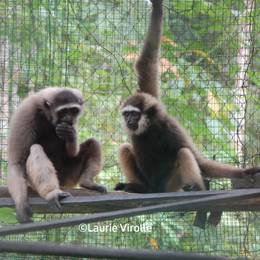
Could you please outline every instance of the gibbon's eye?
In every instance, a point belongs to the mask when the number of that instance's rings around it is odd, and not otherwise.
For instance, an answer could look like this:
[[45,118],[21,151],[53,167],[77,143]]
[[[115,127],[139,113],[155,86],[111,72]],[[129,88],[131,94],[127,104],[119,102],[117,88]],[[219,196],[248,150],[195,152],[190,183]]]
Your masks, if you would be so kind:
[[68,113],[68,109],[66,108],[63,109],[59,111],[58,112],[58,117],[61,118],[66,114]]
[[79,113],[79,109],[75,107],[73,108],[71,108],[70,111],[73,115],[77,115]]
[[138,111],[124,111],[123,114],[124,118],[128,120],[130,119],[133,120],[139,120],[141,116],[141,113]]
[[122,114],[124,117],[128,117],[130,114],[130,112],[129,111],[126,111],[122,112]]
[[134,111],[132,111],[131,114],[133,117],[139,117],[140,116],[140,112]]

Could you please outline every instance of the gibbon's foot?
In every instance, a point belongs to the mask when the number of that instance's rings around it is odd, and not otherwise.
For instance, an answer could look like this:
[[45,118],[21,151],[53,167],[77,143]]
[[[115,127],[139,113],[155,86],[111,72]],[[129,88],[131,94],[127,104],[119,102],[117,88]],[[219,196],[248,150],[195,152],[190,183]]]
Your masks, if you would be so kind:
[[124,191],[127,184],[125,183],[117,183],[114,189],[114,190],[119,191]]
[[33,212],[31,208],[31,207],[27,201],[26,203],[21,206],[23,207],[17,207],[16,210],[16,217],[20,224],[21,223],[26,223],[33,222],[31,218],[33,214]]
[[62,206],[60,202],[65,198],[72,196],[69,192],[66,192],[60,191],[58,192],[54,192],[49,196],[48,200],[47,200],[50,207],[51,208],[55,210],[60,210]]
[[216,226],[220,223],[223,212],[221,211],[211,211],[209,216],[208,219],[208,224],[215,226]]
[[146,193],[146,189],[143,185],[135,183],[119,183],[115,186],[114,190],[119,191],[123,191],[131,193]]
[[258,175],[260,175],[260,167],[248,167],[250,168],[245,168],[240,176],[240,178],[245,180],[247,182],[253,184],[251,185],[255,185],[257,183]]
[[193,224],[193,225],[202,229],[205,229],[207,220],[207,211],[203,210],[198,210],[200,211],[197,211]]
[[192,184],[194,185],[187,184],[189,185],[185,185],[182,189],[185,191],[201,191],[201,188],[196,184]]
[[97,184],[91,181],[84,181],[86,182],[82,182],[81,181],[80,186],[83,188],[97,191],[101,193],[105,193],[103,194],[107,193],[107,190],[105,186]]
[[164,0],[150,0],[151,3],[155,6],[160,6],[163,1]]

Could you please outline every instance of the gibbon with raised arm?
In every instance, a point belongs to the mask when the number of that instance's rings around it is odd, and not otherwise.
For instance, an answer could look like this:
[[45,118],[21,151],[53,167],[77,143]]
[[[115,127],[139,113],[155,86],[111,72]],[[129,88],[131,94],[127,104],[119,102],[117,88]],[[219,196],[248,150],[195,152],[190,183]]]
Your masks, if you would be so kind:
[[162,19],[163,15],[162,0],[153,0],[151,19],[147,36],[141,53],[136,64],[136,69],[138,76],[138,84],[139,88],[136,94],[129,97],[124,103],[122,107],[122,115],[125,128],[131,140],[131,144],[124,144],[120,146],[119,159],[122,170],[126,177],[127,183],[118,183],[115,189],[130,192],[145,193],[179,191],[189,184],[198,190],[204,190],[205,188],[203,177],[216,178],[239,178],[250,177],[254,174],[260,171],[260,167],[240,168],[206,159],[199,153],[190,137],[177,121],[166,113],[165,109],[159,99],[159,69],[160,41],[162,30]]

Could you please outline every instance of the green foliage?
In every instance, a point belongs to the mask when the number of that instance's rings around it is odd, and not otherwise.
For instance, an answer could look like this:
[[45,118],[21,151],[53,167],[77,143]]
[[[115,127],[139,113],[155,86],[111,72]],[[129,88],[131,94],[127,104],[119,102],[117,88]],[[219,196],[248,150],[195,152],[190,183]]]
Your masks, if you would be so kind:
[[0,226],[8,224],[16,224],[17,222],[15,212],[15,210],[10,208],[0,208]]

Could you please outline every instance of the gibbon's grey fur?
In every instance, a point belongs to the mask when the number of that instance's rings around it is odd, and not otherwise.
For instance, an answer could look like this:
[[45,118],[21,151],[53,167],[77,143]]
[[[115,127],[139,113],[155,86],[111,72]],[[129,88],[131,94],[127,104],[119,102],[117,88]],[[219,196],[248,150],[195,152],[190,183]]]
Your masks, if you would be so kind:
[[195,187],[199,190],[204,190],[205,188],[203,177],[212,178],[243,178],[254,174],[260,171],[260,167],[255,167],[243,169],[206,159],[198,152],[191,138],[176,120],[168,115],[159,100],[159,65],[160,43],[162,28],[162,0],[152,0],[153,6],[149,28],[142,52],[136,63],[136,68],[138,75],[138,81],[139,89],[137,93],[129,97],[124,103],[122,107],[123,122],[131,140],[131,144],[123,144],[120,149],[119,155],[119,159],[122,170],[127,179],[127,183],[120,183],[114,188],[117,190],[124,190],[128,192],[148,193],[151,192],[166,192],[182,190],[185,186],[190,185]]
[[31,221],[32,212],[28,203],[27,192],[28,185],[38,192],[40,196],[49,201],[52,206],[59,208],[61,199],[70,195],[66,192],[62,191],[60,187],[72,187],[78,184],[83,187],[100,191],[105,192],[105,188],[93,182],[93,178],[101,171],[102,163],[101,147],[99,142],[92,138],[85,141],[79,146],[77,140],[77,123],[83,108],[83,99],[80,91],[68,88],[54,88],[50,87],[28,96],[20,105],[17,110],[13,115],[11,121],[8,148],[8,187],[11,195],[15,202],[18,221],[22,223]]

